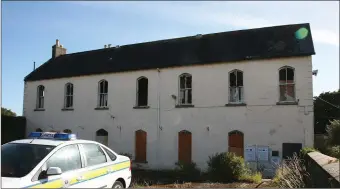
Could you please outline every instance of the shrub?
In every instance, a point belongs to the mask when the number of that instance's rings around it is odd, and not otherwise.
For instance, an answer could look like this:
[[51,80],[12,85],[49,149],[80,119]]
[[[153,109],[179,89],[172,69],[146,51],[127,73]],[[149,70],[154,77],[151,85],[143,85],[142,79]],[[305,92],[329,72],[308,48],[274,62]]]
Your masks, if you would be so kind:
[[273,179],[274,184],[277,186],[281,188],[297,188],[312,187],[310,177],[303,162],[302,162],[296,154],[294,154],[293,157],[288,159],[288,161],[283,161],[282,166],[277,169],[275,177]]
[[331,156],[332,157],[340,159],[340,145],[336,145],[336,146],[329,147],[327,150],[327,155]]
[[130,158],[132,161],[132,154],[128,153],[120,153],[120,155],[126,156]]
[[242,181],[254,183],[258,183],[257,184],[261,182],[262,180],[262,174],[260,172],[257,172],[253,173],[247,173],[240,176],[239,180]]
[[210,156],[208,162],[207,161],[208,167],[208,173],[212,180],[216,181],[223,182],[235,181],[240,179],[242,175],[249,174],[250,171],[247,168],[242,157],[237,156],[233,153],[228,152],[226,153],[218,153],[212,156]]
[[308,153],[317,151],[319,151],[312,147],[305,147],[301,149],[300,152],[299,157],[303,159],[305,159],[305,158]]
[[340,145],[340,120],[332,120],[334,121],[330,121],[330,125],[327,126],[326,130],[328,134],[328,137],[326,141],[327,145],[331,146]]
[[194,181],[199,179],[201,175],[201,170],[198,168],[197,167],[196,163],[192,162],[190,163],[179,162],[175,163],[176,166],[175,171],[178,175],[181,180],[188,181],[186,180]]

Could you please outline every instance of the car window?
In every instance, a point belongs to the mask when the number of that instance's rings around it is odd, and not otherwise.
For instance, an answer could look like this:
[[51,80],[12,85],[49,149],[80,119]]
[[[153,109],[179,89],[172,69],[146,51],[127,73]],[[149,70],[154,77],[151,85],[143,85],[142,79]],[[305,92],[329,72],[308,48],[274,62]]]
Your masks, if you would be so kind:
[[106,148],[104,146],[103,148],[108,155],[109,157],[112,161],[116,160],[116,156],[110,151]]
[[36,167],[38,163],[40,163],[42,159],[46,157],[55,147],[46,145],[27,144],[15,143],[8,143],[1,146],[1,177],[21,177],[25,176]]
[[105,155],[103,151],[100,147],[99,145],[95,144],[82,144],[83,146],[84,151],[87,164],[87,166],[91,166],[96,165],[107,162],[106,156]]
[[47,164],[47,168],[52,167],[59,167],[62,171],[63,173],[69,171],[79,169],[81,168],[81,158],[79,149],[77,145],[69,145],[60,149],[50,157],[46,164]]

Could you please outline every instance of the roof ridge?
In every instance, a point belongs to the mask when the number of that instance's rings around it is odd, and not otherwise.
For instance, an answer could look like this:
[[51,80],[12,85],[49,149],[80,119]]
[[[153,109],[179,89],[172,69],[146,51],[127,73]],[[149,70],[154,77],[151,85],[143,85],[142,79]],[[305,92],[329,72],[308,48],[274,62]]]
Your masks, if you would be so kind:
[[[293,24],[279,25],[263,27],[254,28],[246,29],[233,30],[229,31],[217,32],[213,33],[201,34],[203,38],[203,36],[210,36],[220,34],[224,34],[237,32],[244,31],[252,31],[256,30],[273,28],[290,26],[299,25],[304,25],[308,24],[309,26],[309,23],[300,23],[298,24]],[[138,43],[134,43],[122,45],[118,46],[121,48],[135,45],[139,45],[156,43],[167,42],[194,38],[197,34],[195,35],[188,36],[173,38],[163,39],[151,41],[142,42]],[[73,55],[85,53],[101,51],[109,50],[113,50],[117,48],[115,47],[108,47],[110,48],[92,49],[94,50],[83,51],[67,54],[64,55]]]

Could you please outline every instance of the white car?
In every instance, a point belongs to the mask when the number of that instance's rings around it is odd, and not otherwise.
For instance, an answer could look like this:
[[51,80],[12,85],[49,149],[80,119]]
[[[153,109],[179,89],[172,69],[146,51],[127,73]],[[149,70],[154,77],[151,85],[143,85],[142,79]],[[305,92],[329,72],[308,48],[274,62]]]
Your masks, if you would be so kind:
[[97,142],[85,140],[78,140],[75,134],[44,132],[34,132],[30,134],[29,139],[17,140],[1,145],[1,164],[2,188],[129,188],[131,181],[131,160],[125,156],[119,155],[104,145]]

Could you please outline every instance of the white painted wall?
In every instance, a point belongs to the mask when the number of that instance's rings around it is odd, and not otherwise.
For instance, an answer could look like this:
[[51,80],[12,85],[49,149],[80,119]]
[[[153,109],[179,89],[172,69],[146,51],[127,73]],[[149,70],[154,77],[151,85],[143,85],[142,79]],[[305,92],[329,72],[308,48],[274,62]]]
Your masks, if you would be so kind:
[[[309,146],[313,146],[313,120],[312,67],[311,56],[295,58],[249,61],[221,64],[161,69],[159,81],[156,70],[151,70],[79,77],[28,82],[25,84],[24,105],[24,115],[27,119],[28,132],[34,131],[37,127],[48,131],[51,124],[57,130],[70,129],[84,139],[95,140],[95,132],[102,128],[109,132],[109,147],[118,152],[126,152],[134,154],[134,132],[139,129],[147,130],[147,156],[148,166],[152,168],[173,167],[177,159],[178,132],[184,129],[192,132],[192,158],[200,167],[204,168],[209,155],[218,152],[228,151],[228,132],[236,129],[244,132],[245,144],[269,145],[273,150],[278,150],[282,156],[282,142],[294,142]],[[299,101],[299,105],[275,105],[279,98],[278,81],[278,69],[287,65],[295,68],[296,96]],[[248,106],[238,107],[224,107],[228,102],[228,72],[234,69],[238,69],[244,71],[245,100]],[[193,103],[196,108],[174,108],[175,102],[171,97],[172,93],[178,96],[178,76],[183,73],[191,73],[193,80]],[[150,109],[133,109],[136,100],[136,79],[143,75],[149,79],[149,101]],[[110,110],[95,110],[97,103],[97,82],[105,78],[109,83],[109,102]],[[62,111],[64,100],[64,85],[71,81],[74,85],[74,111]],[[45,85],[45,111],[35,111],[37,85]],[[157,136],[157,82],[160,82],[161,127],[160,136]],[[206,130],[207,126],[211,127],[210,131]],[[114,121],[109,115],[115,116]],[[121,125],[121,130],[117,127]]]

